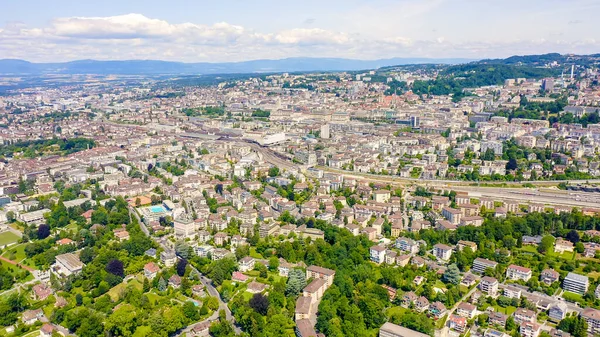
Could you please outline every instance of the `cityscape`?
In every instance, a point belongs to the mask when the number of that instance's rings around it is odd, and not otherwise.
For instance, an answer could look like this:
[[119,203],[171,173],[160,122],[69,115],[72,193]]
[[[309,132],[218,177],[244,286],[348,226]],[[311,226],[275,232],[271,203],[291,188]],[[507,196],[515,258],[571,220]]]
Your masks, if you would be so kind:
[[[138,14],[101,17],[81,16],[54,18],[49,27],[25,28],[25,23],[0,27],[0,39],[15,41],[21,52],[1,42],[0,82],[0,336],[163,337],[230,336],[363,337],[580,337],[600,335],[600,56],[597,45],[542,44],[527,54],[506,44],[506,55],[492,49],[461,54],[453,47],[439,52],[422,42],[406,42],[423,54],[394,50],[371,57],[356,51],[353,44],[379,48],[392,42],[387,38],[369,42],[365,36],[305,28],[269,34],[222,22],[209,26],[165,22]],[[191,35],[207,40],[189,48],[206,47],[196,59],[185,52],[145,57],[147,38],[160,45],[185,41]],[[113,57],[114,50],[92,54],[100,40],[118,45],[128,41],[140,46],[140,57]],[[40,38],[39,45],[64,38],[64,50],[36,51],[23,43],[29,38]],[[423,8],[403,7],[411,16],[437,15],[438,3]],[[309,30],[324,39],[314,43],[303,40]],[[577,0],[575,6],[582,11],[599,7]],[[239,48],[250,56],[240,59],[229,48]],[[20,4],[10,4],[15,16],[25,10]],[[272,48],[272,57],[262,57],[262,48]],[[320,24],[318,19],[305,20],[305,26]],[[340,49],[326,47],[333,39]],[[565,28],[565,42],[573,33]],[[373,23],[365,18],[365,31]]]

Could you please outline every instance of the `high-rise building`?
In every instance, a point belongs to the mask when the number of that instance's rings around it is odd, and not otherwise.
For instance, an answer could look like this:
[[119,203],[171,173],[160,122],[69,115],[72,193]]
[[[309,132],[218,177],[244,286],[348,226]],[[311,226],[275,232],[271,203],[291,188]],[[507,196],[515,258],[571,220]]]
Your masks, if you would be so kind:
[[330,137],[330,128],[329,124],[325,124],[321,126],[320,133],[320,137],[325,139],[329,139]]
[[552,78],[546,78],[542,80],[542,90],[547,91],[552,91],[554,86],[554,83]]

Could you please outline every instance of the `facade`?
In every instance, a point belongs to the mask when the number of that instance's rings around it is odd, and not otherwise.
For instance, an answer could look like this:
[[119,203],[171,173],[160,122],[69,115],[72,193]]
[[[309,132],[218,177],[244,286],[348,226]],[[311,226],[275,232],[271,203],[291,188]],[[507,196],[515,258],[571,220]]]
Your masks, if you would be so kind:
[[396,239],[395,246],[400,250],[415,254],[418,253],[419,249],[419,245],[416,241],[409,238],[403,237],[399,237],[401,238]]
[[585,319],[588,324],[588,333],[592,335],[600,334],[600,310],[592,308],[585,308],[580,314],[583,319]]
[[495,269],[498,263],[497,262],[481,258],[476,258],[473,263],[471,270],[476,273],[483,274],[487,268]]
[[428,337],[428,335],[407,328],[388,322],[386,322],[380,329],[379,333],[379,337]]
[[332,285],[335,274],[335,271],[333,270],[317,266],[311,265],[313,266],[309,266],[306,270],[306,277],[307,279],[314,278],[321,279],[325,280],[327,284],[327,288]]
[[55,264],[52,265],[51,270],[54,273],[60,276],[67,277],[71,275],[78,274],[82,269],[84,265],[76,254],[70,253],[65,254],[57,255]]
[[540,329],[540,325],[534,322],[522,322],[520,326],[519,331],[520,335],[524,337],[538,337],[540,333],[541,327]]
[[531,269],[520,266],[515,265],[511,265],[507,268],[506,273],[507,280],[508,279],[515,280],[519,281],[518,280],[526,282],[531,278],[532,274],[532,273]]
[[580,275],[570,271],[563,281],[563,290],[568,291],[582,295],[588,290],[589,284],[589,280],[587,276]]
[[444,244],[436,244],[433,248],[433,255],[442,260],[446,261],[450,259],[452,252],[452,247],[448,246]]
[[371,261],[376,262],[374,263],[380,264],[384,262],[385,261],[386,251],[385,247],[377,245],[376,246],[372,246],[370,249],[370,257]]
[[498,296],[498,290],[499,284],[498,280],[492,277],[487,276],[482,278],[480,283],[479,284],[479,289],[486,295],[494,298]]

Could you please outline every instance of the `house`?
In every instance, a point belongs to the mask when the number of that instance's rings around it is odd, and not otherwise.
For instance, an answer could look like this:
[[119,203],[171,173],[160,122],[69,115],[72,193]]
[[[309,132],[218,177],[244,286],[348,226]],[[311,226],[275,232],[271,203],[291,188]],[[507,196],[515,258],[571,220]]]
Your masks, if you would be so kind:
[[292,265],[282,258],[281,259],[280,257],[279,262],[278,270],[279,276],[286,277],[288,277],[289,273],[289,272],[292,268]]
[[499,326],[503,328],[505,327],[508,316],[502,313],[494,311],[494,312],[489,313],[489,322],[491,325],[495,325]]
[[474,242],[462,240],[460,240],[459,242],[458,240],[457,247],[458,251],[462,251],[463,249],[467,247],[471,249],[472,252],[476,252],[478,247],[476,243]]
[[148,262],[144,267],[144,276],[150,280],[153,280],[157,275],[160,270],[160,268],[153,262]]
[[465,302],[461,302],[457,307],[456,312],[459,316],[469,318],[467,319],[472,319],[475,315],[476,311],[476,307],[473,305]]
[[301,319],[296,321],[296,329],[295,333],[297,337],[314,337],[318,336],[310,320],[308,319]]
[[588,330],[587,330],[589,334],[594,335],[600,334],[600,310],[592,308],[585,308],[580,314],[580,315],[588,324]]
[[452,247],[449,246],[444,244],[436,244],[433,248],[433,255],[442,260],[447,261],[450,259],[452,252]]
[[51,337],[53,333],[55,330],[53,326],[50,324],[46,323],[42,325],[42,326],[40,329],[40,337]]
[[425,312],[429,307],[429,302],[426,297],[421,296],[415,300],[414,305],[415,310],[419,312]]
[[572,272],[569,272],[563,281],[563,290],[576,293],[582,295],[586,293],[588,289],[589,285],[589,280],[587,276],[580,275]]
[[311,313],[312,303],[311,297],[309,297],[299,296],[296,302],[295,315],[295,319],[296,321],[302,319],[309,319]]
[[172,251],[164,251],[160,253],[160,259],[165,266],[167,267],[171,267],[175,265],[177,259],[176,254]]
[[32,291],[32,296],[35,301],[42,301],[48,298],[53,292],[51,288],[46,284],[45,283],[41,283],[33,286]]
[[328,288],[332,285],[335,274],[335,271],[330,269],[325,268],[318,266],[310,265],[306,270],[306,279],[316,278],[317,279],[322,279],[326,281],[327,287]]
[[563,330],[551,329],[549,333],[549,336],[552,337],[571,337],[571,334],[567,332],[561,331]]
[[212,322],[210,321],[205,321],[194,325],[191,330],[187,335],[195,337],[202,337],[209,336],[209,329]]
[[57,241],[56,242],[57,245],[62,246],[72,244],[74,244],[74,241],[69,238],[64,238]]
[[519,266],[513,264],[508,267],[506,271],[506,275],[507,279],[514,280],[520,280],[526,282],[531,278],[532,274],[532,273],[531,269],[525,267]]
[[370,260],[376,263],[379,264],[384,263],[385,259],[386,248],[382,246],[377,245],[370,247]]
[[559,301],[554,303],[553,303],[548,310],[548,317],[552,320],[556,322],[558,322],[565,318],[567,314],[567,307],[566,303]]
[[498,290],[499,284],[498,280],[492,277],[484,276],[479,284],[479,289],[486,295],[494,298],[498,296]]
[[520,335],[524,337],[538,337],[540,333],[541,329],[540,325],[534,322],[522,322],[520,326],[519,331]]
[[403,251],[406,251],[412,254],[415,254],[419,252],[419,245],[416,241],[409,238],[403,237],[401,237],[396,239],[395,244],[396,248],[397,248]]
[[438,301],[436,301],[429,306],[429,313],[435,317],[437,319],[445,315],[445,314],[447,310],[446,306],[442,303]]
[[414,292],[407,292],[403,295],[402,300],[402,306],[407,308],[418,298]]
[[318,300],[323,296],[323,294],[327,288],[326,283],[323,279],[314,279],[313,281],[306,286],[303,290],[303,296],[311,298],[311,301],[314,303]]
[[42,318],[44,317],[44,313],[43,313],[42,309],[38,309],[34,310],[27,310],[22,313],[21,320],[25,325],[32,325],[34,324]]
[[247,281],[249,277],[238,271],[236,271],[232,273],[232,282],[240,282],[242,283]]
[[398,266],[405,267],[410,261],[411,260],[411,256],[409,255],[398,255],[396,258],[396,263]]
[[463,277],[461,281],[461,285],[471,288],[470,287],[476,284],[477,280],[477,279],[474,275],[470,273],[466,273]]
[[447,324],[449,328],[454,330],[460,333],[464,333],[466,329],[467,325],[467,318],[463,316],[451,315],[448,319]]
[[510,285],[507,285],[503,290],[503,295],[506,297],[510,298],[514,298],[518,299],[521,298],[522,292],[521,288]]
[[513,314],[514,321],[518,324],[519,324],[523,322],[530,322],[532,323],[536,321],[536,314],[534,311],[527,309],[522,308],[518,308]]
[[246,256],[238,261],[238,267],[239,271],[244,272],[246,272],[254,269],[255,263],[255,259],[249,256]]
[[191,289],[192,290],[192,294],[197,297],[201,297],[200,298],[205,296],[205,288],[203,284],[195,284],[197,285],[193,285]]
[[573,252],[574,250],[574,246],[572,242],[565,240],[561,238],[557,238],[555,242],[554,251],[557,253],[569,252]]
[[390,250],[386,250],[384,254],[385,258],[385,263],[388,264],[392,265],[396,264],[397,252]]
[[267,287],[265,284],[254,281],[251,281],[247,286],[247,287],[246,291],[251,293],[254,294],[263,292]]
[[58,276],[62,277],[66,277],[80,273],[83,268],[84,264],[80,261],[79,256],[73,253],[64,253],[66,254],[57,255],[55,259],[55,263],[51,266],[51,271]]
[[181,285],[182,280],[180,276],[176,274],[173,274],[168,280],[169,285],[176,289],[178,289]]
[[548,285],[552,284],[554,282],[558,281],[560,276],[558,272],[552,269],[544,269],[540,274],[540,281],[545,283]]

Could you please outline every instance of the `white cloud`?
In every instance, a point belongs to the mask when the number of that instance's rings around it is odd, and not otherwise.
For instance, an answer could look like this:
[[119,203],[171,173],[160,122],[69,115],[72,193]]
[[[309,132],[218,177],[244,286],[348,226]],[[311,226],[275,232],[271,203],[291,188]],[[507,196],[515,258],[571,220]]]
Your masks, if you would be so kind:
[[[599,39],[587,35],[575,40],[538,37],[534,39],[511,39],[508,35],[502,40],[469,38],[452,34],[442,29],[443,36],[420,37],[405,34],[408,30],[390,29],[383,33],[368,31],[340,31],[315,27],[293,28],[269,32],[260,32],[251,28],[220,21],[211,25],[191,23],[172,23],[138,14],[128,14],[108,17],[75,17],[54,19],[45,27],[29,27],[19,22],[12,22],[0,28],[0,56],[8,58],[19,58],[40,62],[85,59],[157,59],[190,62],[208,61],[213,62],[237,61],[266,58],[280,58],[301,56],[322,57],[342,57],[362,59],[370,59],[396,57],[430,57],[449,58],[453,57],[484,58],[543,52],[586,53],[596,52],[600,47]],[[430,11],[440,5],[440,0],[429,1],[419,4],[413,0],[408,0],[407,5],[402,8],[408,13],[418,14]]]

